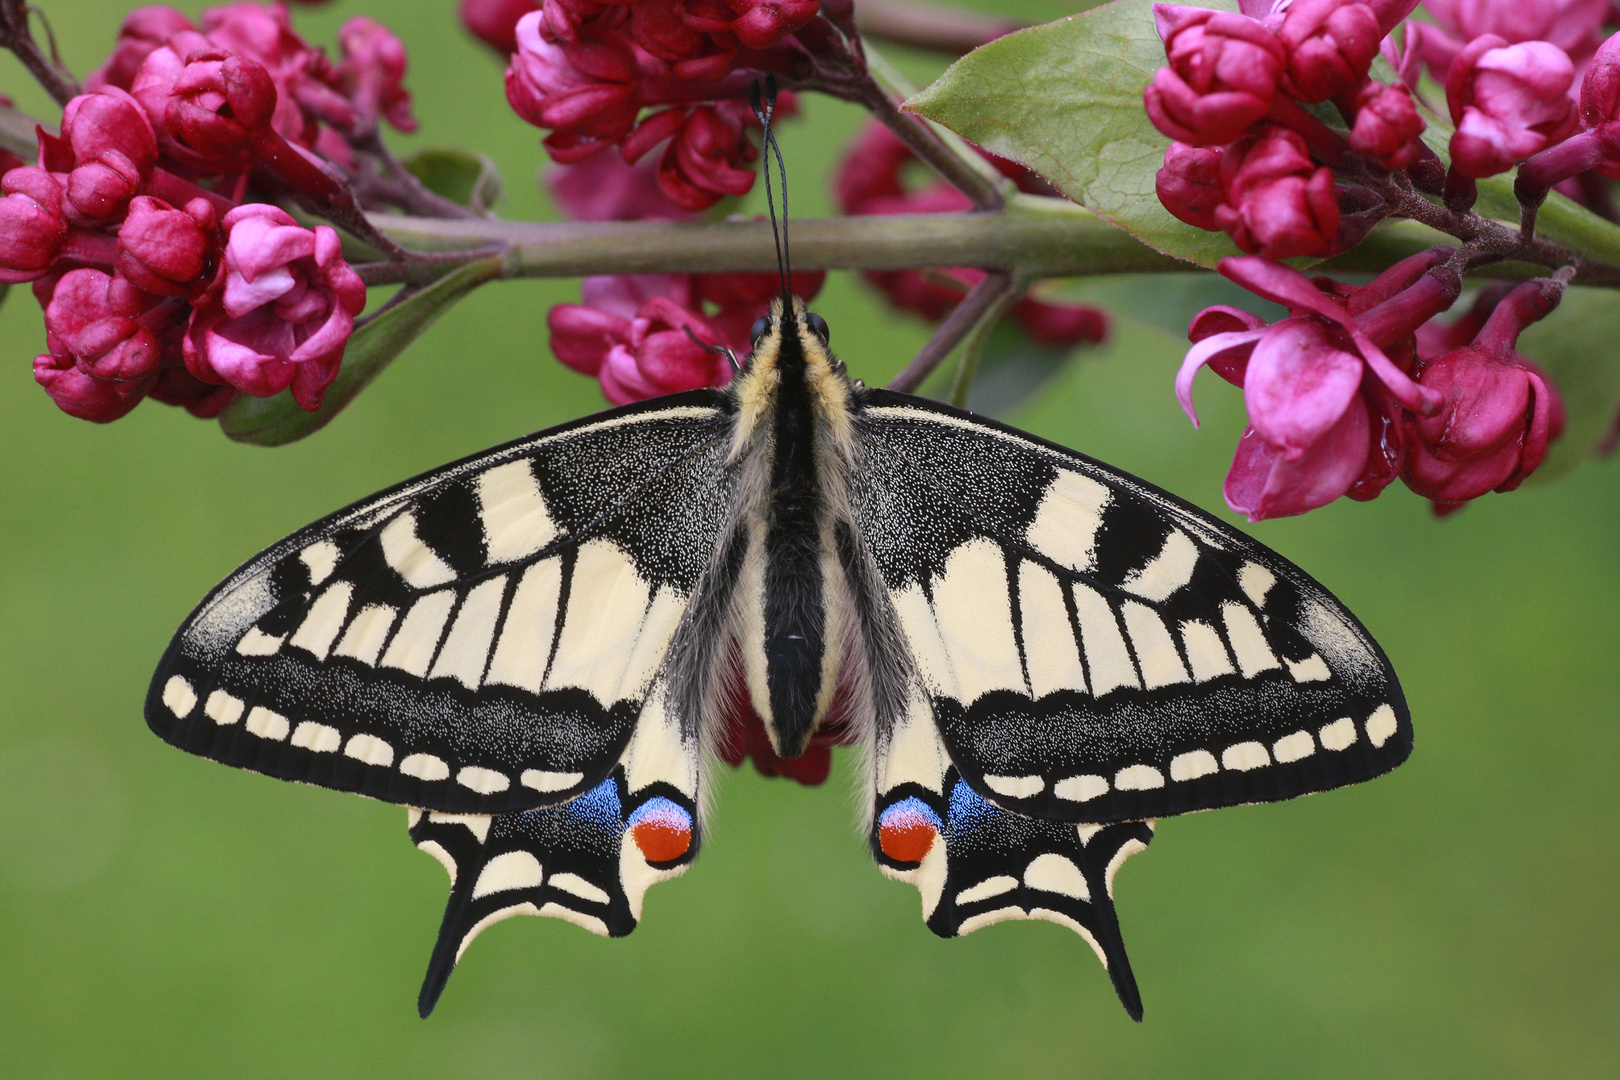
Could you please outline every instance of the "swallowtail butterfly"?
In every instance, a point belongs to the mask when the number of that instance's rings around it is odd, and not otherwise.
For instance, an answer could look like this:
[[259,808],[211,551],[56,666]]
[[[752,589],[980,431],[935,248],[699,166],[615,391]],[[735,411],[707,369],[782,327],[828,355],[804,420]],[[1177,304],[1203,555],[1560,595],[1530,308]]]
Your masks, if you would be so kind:
[[450,871],[452,890],[419,1004],[426,1016],[465,947],[488,924],[516,914],[554,915],[606,936],[635,928],[648,885],[682,874],[698,852],[714,759],[734,700],[755,711],[781,756],[797,756],[829,721],[845,725],[865,752],[869,844],[882,871],[919,888],[927,926],[949,938],[1007,919],[1048,919],[1077,931],[1098,952],[1128,1013],[1142,1012],[1111,899],[1114,874],[1165,815],[1282,799],[1365,780],[1402,763],[1413,739],[1398,680],[1376,642],[1333,596],[1285,559],[1170,494],[1068,449],[941,403],[854,383],[828,349],[827,324],[786,296],[756,325],[751,357],[728,388],[680,393],[574,421],[427,473],[306,527],[247,562],[204,600],[176,634],[150,686],[146,720],[170,744],[230,765],[405,805],[413,841]]

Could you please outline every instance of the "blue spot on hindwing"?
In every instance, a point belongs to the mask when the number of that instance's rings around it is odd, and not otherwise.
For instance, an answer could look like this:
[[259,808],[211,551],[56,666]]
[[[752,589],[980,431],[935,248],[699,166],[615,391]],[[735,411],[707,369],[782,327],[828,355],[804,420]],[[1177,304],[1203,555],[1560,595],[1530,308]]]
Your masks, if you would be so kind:
[[693,826],[691,815],[683,808],[668,798],[661,796],[656,796],[639,805],[629,816],[626,827],[632,829],[644,821],[650,819],[668,823],[673,826],[684,827],[689,833]]
[[885,809],[880,818],[880,827],[904,828],[917,821],[927,822],[936,832],[943,832],[944,826],[935,810],[916,796],[910,796]]
[[951,791],[948,806],[950,827],[953,832],[969,831],[989,825],[1001,811],[985,800],[964,781],[958,778]]
[[615,778],[611,775],[599,785],[564,804],[559,808],[565,815],[579,823],[587,823],[598,828],[618,833],[625,828],[622,806]]

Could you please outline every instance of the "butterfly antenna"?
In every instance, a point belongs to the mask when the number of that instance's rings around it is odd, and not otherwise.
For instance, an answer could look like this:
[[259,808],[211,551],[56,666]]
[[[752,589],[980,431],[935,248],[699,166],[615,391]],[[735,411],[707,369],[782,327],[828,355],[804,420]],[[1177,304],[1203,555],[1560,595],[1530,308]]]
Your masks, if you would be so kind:
[[[784,160],[772,126],[778,91],[774,74],[767,74],[764,86],[764,101],[761,100],[761,86],[758,79],[749,85],[749,98],[751,107],[762,128],[762,143],[765,154],[763,165],[768,210],[771,221],[781,280],[784,315],[792,314],[792,304],[789,266],[786,177]],[[782,213],[779,226],[773,199],[770,164],[773,153],[781,180],[782,194]]]
[[711,354],[718,353],[723,354],[727,359],[734,375],[740,371],[740,365],[732,349],[724,345],[706,343],[699,338],[689,326],[683,325],[682,329],[686,336],[706,352]]

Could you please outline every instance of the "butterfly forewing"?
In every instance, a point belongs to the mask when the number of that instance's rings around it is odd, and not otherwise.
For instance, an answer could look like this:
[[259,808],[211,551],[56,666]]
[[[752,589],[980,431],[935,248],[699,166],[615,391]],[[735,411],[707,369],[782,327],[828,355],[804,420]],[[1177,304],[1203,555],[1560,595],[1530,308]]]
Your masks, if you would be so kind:
[[154,678],[145,713],[154,732],[185,750],[261,772],[449,813],[498,813],[554,803],[597,787],[622,756],[643,711],[644,700],[716,546],[729,495],[723,462],[729,425],[722,397],[700,391],[601,414],[436,470],[312,525],[246,563],[203,602],[178,632]]
[[1358,622],[1326,590],[1276,554],[1160,490],[1060,447],[942,405],[872,391],[858,424],[865,458],[851,495],[858,526],[876,563],[950,758],[976,792],[1002,807],[1042,818],[1081,822],[1125,821],[1294,796],[1366,779],[1399,765],[1411,750],[1411,729],[1403,695],[1386,658]]

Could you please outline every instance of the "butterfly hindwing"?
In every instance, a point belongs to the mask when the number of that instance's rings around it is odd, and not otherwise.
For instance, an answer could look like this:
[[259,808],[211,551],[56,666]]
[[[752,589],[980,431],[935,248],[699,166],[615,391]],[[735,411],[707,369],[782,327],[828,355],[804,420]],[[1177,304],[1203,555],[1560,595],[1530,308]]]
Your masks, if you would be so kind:
[[1275,553],[1162,491],[1061,447],[933,402],[873,390],[857,424],[865,459],[852,498],[857,524],[878,567],[951,761],[978,793],[995,804],[1040,818],[1092,823],[1137,820],[1233,804],[1275,800],[1367,779],[1395,767],[1411,752],[1411,724],[1397,679],[1381,651],[1351,614],[1321,586]]
[[722,464],[730,422],[718,395],[700,391],[609,412],[519,441],[424,475],[312,525],[251,560],[214,591],[180,628],[154,678],[146,709],[154,732],[185,750],[248,769],[447,813],[501,813],[557,802],[597,788],[623,754],[641,715],[648,691],[718,540],[730,494]]
[[874,759],[876,800],[869,841],[874,855],[885,874],[914,884],[921,894],[924,918],[929,928],[942,937],[956,937],[1008,919],[1040,919],[1064,925],[1084,937],[1102,961],[1123,1005],[1133,1018],[1141,1020],[1142,1006],[1124,946],[1112,897],[1114,874],[1127,856],[1146,847],[1153,835],[1150,822],[1086,825],[1035,818],[1005,810],[985,800],[962,778],[950,761],[918,687],[909,714],[880,736]]
[[603,936],[627,936],[639,921],[647,887],[683,873],[700,847],[698,741],[668,712],[662,679],[650,690],[633,738],[613,770],[596,787],[561,804],[496,816],[448,814],[411,809],[410,832],[413,843],[439,860],[451,875],[451,892],[419,1000],[422,1016],[432,1009],[462,953],[485,927],[509,917],[524,914],[559,917]]

